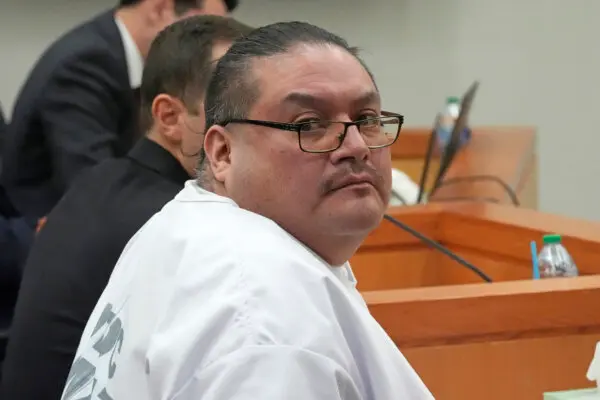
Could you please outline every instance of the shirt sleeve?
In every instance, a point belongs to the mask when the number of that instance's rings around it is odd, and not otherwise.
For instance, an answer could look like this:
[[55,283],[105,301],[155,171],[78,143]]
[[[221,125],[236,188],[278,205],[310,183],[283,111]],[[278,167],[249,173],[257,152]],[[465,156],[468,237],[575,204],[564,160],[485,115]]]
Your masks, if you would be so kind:
[[191,380],[174,396],[173,400],[289,400],[361,400],[362,398],[355,384],[347,372],[334,361],[320,354],[296,347],[272,345],[258,345],[244,348],[218,359],[195,374]]

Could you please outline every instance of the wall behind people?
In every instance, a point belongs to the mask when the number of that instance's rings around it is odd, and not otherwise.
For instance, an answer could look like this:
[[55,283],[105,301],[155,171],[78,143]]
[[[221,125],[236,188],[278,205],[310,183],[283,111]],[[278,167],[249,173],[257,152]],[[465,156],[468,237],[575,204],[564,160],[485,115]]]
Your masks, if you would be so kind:
[[[540,185],[540,207],[545,211],[600,220],[600,190],[594,182],[600,171],[600,161],[596,155],[600,146],[600,135],[595,131],[600,125],[600,91],[600,50],[596,43],[600,28],[595,19],[600,13],[600,2],[593,0],[578,0],[576,7],[565,1],[526,2],[518,0],[371,0],[243,0],[235,15],[242,21],[254,25],[281,20],[302,19],[335,31],[363,48],[365,58],[377,76],[387,109],[405,114],[407,126],[432,124],[433,116],[447,95],[460,94],[475,77],[481,79],[482,86],[473,111],[473,123],[477,125],[512,125],[527,124],[539,127]],[[16,93],[30,66],[44,47],[59,34],[95,12],[115,4],[113,0],[2,0],[0,22],[0,52],[10,55],[9,62],[0,63],[0,99],[9,113]]]

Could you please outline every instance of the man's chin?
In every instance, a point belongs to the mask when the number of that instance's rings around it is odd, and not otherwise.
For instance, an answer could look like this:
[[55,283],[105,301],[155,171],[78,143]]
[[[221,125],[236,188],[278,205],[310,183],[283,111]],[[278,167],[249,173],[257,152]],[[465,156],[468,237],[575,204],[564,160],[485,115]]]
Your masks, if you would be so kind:
[[372,231],[378,227],[382,220],[385,209],[382,203],[373,201],[372,204],[360,204],[358,201],[355,206],[337,210],[337,216],[333,217],[337,226],[343,234],[352,235],[364,235],[366,236]]

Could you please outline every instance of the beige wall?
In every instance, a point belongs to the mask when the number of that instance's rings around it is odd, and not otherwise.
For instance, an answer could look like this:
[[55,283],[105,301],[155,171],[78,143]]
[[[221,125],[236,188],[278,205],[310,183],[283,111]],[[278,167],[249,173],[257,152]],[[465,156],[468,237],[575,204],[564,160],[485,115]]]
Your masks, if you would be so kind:
[[[307,20],[335,31],[361,47],[382,88],[386,109],[404,113],[409,125],[430,125],[435,112],[447,95],[460,94],[475,77],[483,83],[473,111],[473,124],[527,124],[539,127],[540,183],[540,205],[544,211],[600,220],[600,190],[595,183],[600,171],[600,49],[598,43],[600,36],[600,1],[593,0],[316,0],[243,0],[236,16],[248,23],[257,24],[294,19]],[[64,30],[97,11],[117,2],[108,0],[0,0],[0,101],[9,109],[30,65],[47,44]]]

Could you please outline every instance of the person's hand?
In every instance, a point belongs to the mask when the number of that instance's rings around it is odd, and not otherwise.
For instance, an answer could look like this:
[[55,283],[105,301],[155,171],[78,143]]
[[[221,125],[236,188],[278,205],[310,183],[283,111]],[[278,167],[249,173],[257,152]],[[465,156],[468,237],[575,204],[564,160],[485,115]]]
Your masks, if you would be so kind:
[[36,235],[42,229],[46,222],[47,218],[45,217],[39,219],[36,228]]

